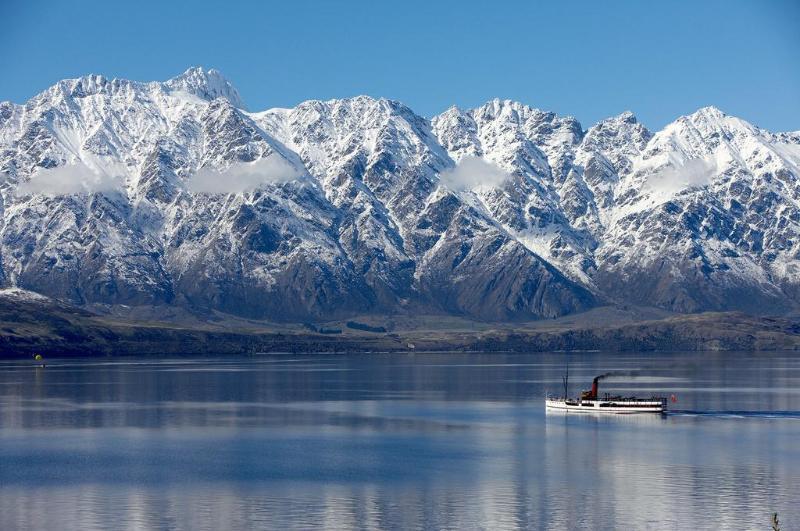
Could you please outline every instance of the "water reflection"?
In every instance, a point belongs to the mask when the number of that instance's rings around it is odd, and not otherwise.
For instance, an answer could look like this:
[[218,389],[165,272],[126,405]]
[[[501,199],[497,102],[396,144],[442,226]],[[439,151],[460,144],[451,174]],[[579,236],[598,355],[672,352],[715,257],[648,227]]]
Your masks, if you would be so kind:
[[723,355],[571,355],[570,373],[575,392],[597,372],[646,368],[643,376],[613,378],[603,384],[609,391],[678,393],[682,414],[605,416],[545,413],[541,401],[547,391],[559,392],[564,355],[495,355],[461,354],[400,356],[260,356],[252,358],[54,362],[43,371],[19,362],[0,366],[0,529],[107,529],[119,527],[169,529],[229,529],[298,527],[388,529],[685,529],[766,528],[771,511],[778,511],[787,526],[800,520],[796,493],[800,470],[796,442],[800,433],[799,361],[789,355],[728,354]]

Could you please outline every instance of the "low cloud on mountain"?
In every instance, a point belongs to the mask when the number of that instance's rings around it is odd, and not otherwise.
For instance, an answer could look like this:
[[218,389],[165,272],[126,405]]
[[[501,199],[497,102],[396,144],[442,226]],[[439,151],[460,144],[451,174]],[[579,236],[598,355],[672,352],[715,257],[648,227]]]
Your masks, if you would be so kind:
[[493,163],[487,161],[479,157],[471,156],[465,156],[457,163],[455,167],[441,173],[440,178],[441,184],[454,191],[462,191],[471,189],[479,186],[498,187],[502,185],[511,175]]
[[124,184],[123,178],[115,172],[99,172],[79,162],[48,169],[40,169],[26,182],[21,183],[16,190],[16,196],[38,195],[55,196],[109,192],[121,190]]
[[[627,115],[606,120],[585,130],[577,120],[510,101],[493,100],[475,109],[451,109],[429,121],[397,103],[367,97],[304,103],[295,108],[244,113],[223,100],[214,76],[197,74],[189,87],[106,79],[95,75],[61,82],[23,105],[0,104],[0,146],[6,186],[19,186],[19,194],[74,194],[114,189],[124,175],[125,188],[110,201],[41,201],[39,196],[5,197],[0,278],[55,298],[85,303],[138,305],[173,304],[269,320],[309,322],[374,312],[442,312],[489,321],[556,317],[610,302],[656,307],[672,312],[718,311],[797,312],[799,217],[793,194],[800,181],[800,141],[794,133],[775,134],[706,107],[653,133]],[[30,164],[67,159],[86,163],[41,171],[30,180]],[[273,155],[252,163],[232,162],[259,152]],[[239,194],[235,201],[221,201],[220,194]],[[292,179],[307,186],[279,185]],[[439,175],[440,193],[430,190]],[[258,188],[265,194],[240,194]]]
[[265,184],[286,182],[296,179],[301,175],[300,171],[284,159],[275,154],[253,162],[235,164],[224,170],[220,171],[209,168],[201,168],[188,180],[187,189],[191,192],[198,193],[221,194],[238,193],[252,191]]
[[670,196],[685,189],[702,187],[708,185],[717,172],[717,165],[715,161],[702,158],[686,160],[683,164],[666,166],[649,177],[645,184],[645,188],[658,195]]

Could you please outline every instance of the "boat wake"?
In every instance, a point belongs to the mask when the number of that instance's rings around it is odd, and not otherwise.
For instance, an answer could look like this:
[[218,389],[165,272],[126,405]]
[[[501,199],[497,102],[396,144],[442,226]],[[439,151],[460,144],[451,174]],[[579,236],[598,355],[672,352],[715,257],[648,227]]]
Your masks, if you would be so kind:
[[666,413],[671,416],[691,416],[702,417],[725,418],[759,418],[782,419],[796,419],[800,420],[800,411],[756,411],[734,410],[675,410],[671,409]]

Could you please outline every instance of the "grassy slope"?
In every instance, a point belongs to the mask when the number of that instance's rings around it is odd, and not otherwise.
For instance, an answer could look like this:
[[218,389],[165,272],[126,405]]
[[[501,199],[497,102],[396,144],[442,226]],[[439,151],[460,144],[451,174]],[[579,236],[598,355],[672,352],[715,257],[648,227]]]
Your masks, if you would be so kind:
[[386,326],[388,333],[374,333],[350,329],[338,322],[324,323],[324,328],[341,328],[342,334],[316,334],[301,325],[266,323],[217,314],[200,316],[168,309],[113,309],[101,315],[47,299],[0,296],[0,357],[24,357],[40,351],[45,355],[216,354],[269,351],[302,352],[325,351],[409,351],[412,343],[416,350],[485,350],[489,351],[616,350],[800,350],[800,325],[796,320],[747,316],[740,313],[709,313],[690,315],[676,315],[651,309],[631,308],[603,308],[554,320],[519,323],[479,323],[448,316],[362,316],[353,320],[373,326]]

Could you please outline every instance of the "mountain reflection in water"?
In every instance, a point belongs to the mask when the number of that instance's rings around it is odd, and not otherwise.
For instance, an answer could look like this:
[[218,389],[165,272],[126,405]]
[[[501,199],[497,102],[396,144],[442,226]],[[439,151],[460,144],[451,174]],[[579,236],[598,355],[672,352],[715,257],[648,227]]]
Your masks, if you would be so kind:
[[679,400],[672,415],[611,415],[544,413],[544,393],[560,393],[565,354],[420,354],[410,355],[259,356],[221,359],[52,360],[43,371],[23,362],[3,362],[0,367],[0,529],[102,529],[119,528],[204,529],[288,528],[493,529],[677,529],[768,528],[770,514],[777,511],[788,530],[800,522],[796,487],[800,482],[800,360],[788,353],[569,354],[571,391],[574,395],[599,372],[642,369],[639,375],[604,379],[604,390],[627,394],[676,393]]

